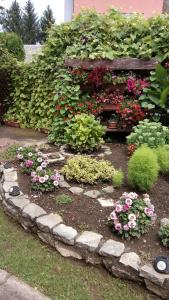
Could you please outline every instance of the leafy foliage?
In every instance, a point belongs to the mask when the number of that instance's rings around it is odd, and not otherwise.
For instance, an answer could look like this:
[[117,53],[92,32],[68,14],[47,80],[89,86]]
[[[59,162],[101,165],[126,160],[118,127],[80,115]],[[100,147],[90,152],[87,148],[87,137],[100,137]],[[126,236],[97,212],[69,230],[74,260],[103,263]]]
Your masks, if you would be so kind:
[[105,131],[104,127],[101,125],[99,121],[95,120],[94,116],[90,115],[82,114],[80,115],[76,115],[75,117],[75,121],[70,124],[66,129],[65,138],[65,143],[72,149],[78,152],[82,152],[93,151],[99,148],[102,143],[103,143],[103,139],[102,136],[104,135]]
[[36,191],[47,192],[51,192],[55,190],[58,186],[59,184],[60,176],[58,172],[57,171],[53,172],[52,170],[48,169],[41,169],[43,170],[38,170],[31,173],[31,185],[32,189]]
[[18,36],[14,33],[10,33],[0,32],[0,44],[9,51],[9,53],[13,55],[17,60],[23,60],[25,56],[23,43],[20,37]]
[[142,198],[137,195],[137,194],[132,192],[128,193],[125,192],[120,198],[120,200],[115,203],[114,208],[112,212],[109,217],[109,225],[111,226],[112,230],[125,238],[129,239],[130,237],[135,238],[139,238],[143,234],[147,232],[149,228],[152,224],[155,218],[154,207],[151,203],[148,193]]
[[159,122],[150,122],[149,120],[145,119],[144,121],[140,121],[138,125],[133,128],[133,132],[127,137],[127,143],[130,144],[134,144],[138,147],[144,144],[145,144],[151,148],[155,148],[161,145],[164,145],[168,143],[169,137],[169,128],[165,127],[167,126],[161,126],[163,125]]
[[169,248],[169,225],[164,225],[166,226],[161,226],[159,233],[159,236],[163,245],[164,246],[168,248]]
[[161,146],[155,149],[155,153],[156,153],[159,166],[160,170],[160,171],[162,174],[166,174],[169,173],[169,146],[167,145],[163,146]]
[[116,170],[113,176],[113,185],[116,189],[116,186],[118,188],[122,186],[124,179],[124,173],[120,170]]
[[65,194],[59,194],[61,195],[57,196],[55,200],[56,204],[60,204],[61,205],[65,204],[69,204],[73,202],[73,199],[69,196]]
[[136,150],[131,158],[130,158],[128,166],[128,179],[130,184],[135,188],[141,191],[146,191],[152,188],[156,181],[158,177],[159,165],[158,167],[157,157],[153,150],[147,147],[143,146]]
[[74,181],[82,183],[86,183],[93,184],[98,182],[111,181],[112,181],[113,177],[115,173],[115,169],[114,168],[109,161],[103,160],[96,160],[96,159],[83,156],[75,156],[75,157],[68,159],[67,164],[62,168],[61,172],[65,175],[67,180]]

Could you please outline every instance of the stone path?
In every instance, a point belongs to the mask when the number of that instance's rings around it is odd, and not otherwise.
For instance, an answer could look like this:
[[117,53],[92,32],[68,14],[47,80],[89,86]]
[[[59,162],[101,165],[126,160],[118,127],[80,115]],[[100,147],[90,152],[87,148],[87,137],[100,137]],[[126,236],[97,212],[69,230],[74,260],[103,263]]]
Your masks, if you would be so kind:
[[40,144],[46,142],[47,138],[46,135],[30,129],[13,128],[11,127],[2,126],[1,128],[0,126],[0,150],[4,150],[7,147],[15,143],[20,144],[26,146],[36,144]]
[[31,287],[24,283],[14,276],[11,275],[7,272],[3,270],[0,270],[0,300],[50,300],[50,299]]

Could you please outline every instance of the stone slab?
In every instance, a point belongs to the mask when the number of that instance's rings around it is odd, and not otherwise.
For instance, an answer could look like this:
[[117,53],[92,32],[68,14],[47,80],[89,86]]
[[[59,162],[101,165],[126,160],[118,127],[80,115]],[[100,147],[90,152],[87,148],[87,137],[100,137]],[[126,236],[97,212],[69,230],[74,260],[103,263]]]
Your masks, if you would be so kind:
[[46,211],[39,206],[33,203],[28,204],[23,210],[22,215],[25,218],[30,218],[31,220],[35,220],[34,219],[46,214]]
[[102,207],[113,207],[114,205],[114,200],[113,199],[99,198],[97,199],[99,203],[100,203]]
[[7,193],[8,193],[11,187],[15,186],[19,186],[17,182],[8,181],[4,181],[3,186],[4,192]]
[[123,243],[119,242],[118,242],[110,239],[106,241],[102,246],[99,251],[99,254],[106,257],[120,257],[123,253],[125,249],[125,247]]
[[10,171],[12,172],[6,171],[6,170],[5,168],[3,173],[4,179],[4,181],[9,181],[10,182],[15,181],[13,182],[17,181],[18,177],[17,179],[17,172],[15,171]]
[[160,226],[164,226],[169,225],[169,219],[167,218],[163,218],[162,220],[161,218],[160,225]]
[[69,190],[70,192],[76,195],[78,195],[82,194],[84,190],[82,188],[78,187],[71,187]]
[[168,279],[169,279],[169,275],[161,274],[155,271],[155,270],[151,264],[146,264],[148,265],[144,265],[140,270],[140,276],[145,278],[146,279],[159,286],[162,286],[167,278]]
[[56,242],[55,245],[56,250],[64,257],[69,257],[74,258],[80,260],[82,259],[82,257],[79,253],[74,250],[69,248],[69,249],[66,247],[62,245],[58,242]]
[[63,225],[65,224],[61,224],[53,228],[53,234],[60,240],[66,243],[66,244],[73,245],[74,245],[75,241],[75,239],[78,233],[77,232],[75,229],[69,226]]
[[108,186],[104,188],[102,188],[102,191],[106,193],[110,193],[110,194],[114,192],[114,187],[112,186]]
[[45,232],[49,232],[57,225],[58,225],[63,222],[63,220],[61,216],[56,213],[52,213],[38,218],[36,219],[36,223],[39,229]]
[[67,183],[64,179],[63,181],[59,181],[59,186],[62,188],[70,188],[71,187],[69,183],[68,185],[68,181]]
[[99,192],[101,191],[95,190],[91,190],[86,192],[85,191],[84,195],[89,197],[93,199],[95,199],[99,197],[101,193]]
[[19,197],[15,197],[7,198],[6,202],[13,207],[20,210],[21,211],[23,210],[25,206],[29,204],[30,202],[28,198],[24,196],[17,196]]
[[95,233],[91,231],[85,231],[81,234],[80,234],[76,240],[76,244],[77,246],[82,248],[87,249],[92,252],[96,250],[98,247],[100,242],[103,237],[102,235]]
[[1,270],[0,271],[0,285],[4,284],[6,282],[10,275],[8,274],[10,273],[5,272],[7,271]]
[[139,271],[140,266],[141,264],[141,260],[139,256],[135,253],[134,252],[131,252],[127,253],[122,254],[121,258],[120,256],[120,261],[119,261],[122,265],[131,267],[133,269],[137,271]]

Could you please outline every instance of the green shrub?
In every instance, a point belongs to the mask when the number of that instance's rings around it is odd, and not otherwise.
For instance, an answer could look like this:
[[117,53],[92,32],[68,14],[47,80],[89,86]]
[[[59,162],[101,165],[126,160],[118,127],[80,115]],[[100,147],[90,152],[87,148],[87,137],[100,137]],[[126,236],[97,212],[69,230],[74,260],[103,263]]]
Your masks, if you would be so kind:
[[82,115],[76,115],[75,117],[75,121],[68,126],[65,133],[65,143],[72,149],[78,152],[83,152],[92,151],[99,148],[102,143],[103,143],[103,139],[102,136],[103,136],[105,132],[105,128],[101,125],[99,121],[96,120],[94,116],[85,114],[80,114]]
[[169,173],[169,147],[167,146],[161,146],[156,149],[155,148],[155,153],[156,153],[159,166],[160,172],[163,174]]
[[0,32],[0,45],[6,48],[14,57],[20,61],[22,61],[24,59],[25,55],[23,43],[20,37],[15,33]]
[[169,225],[164,225],[166,226],[163,226],[160,228],[159,235],[163,245],[164,246],[168,248],[169,248]]
[[124,174],[121,170],[117,170],[117,172],[116,170],[113,176],[113,185],[116,189],[116,186],[118,188],[122,186],[124,179]]
[[159,165],[158,167],[157,157],[155,153],[149,148],[145,146],[141,146],[143,147],[138,148],[130,159],[129,161],[128,168],[128,179],[130,184],[135,188],[140,190],[141,191],[146,191],[153,187],[158,177]]
[[65,194],[60,194],[62,195],[57,196],[55,200],[55,203],[58,204],[62,205],[65,204],[69,204],[73,202],[73,199],[69,196]]
[[151,122],[147,119],[143,121],[140,121],[138,125],[133,128],[134,132],[131,133],[127,138],[127,143],[130,144],[136,144],[137,146],[138,147],[144,144],[151,148],[155,148],[161,145],[163,145],[167,143],[169,138],[169,128],[165,127],[167,126],[161,126],[163,125],[159,122]]
[[67,180],[71,181],[75,181],[81,183],[85,183],[94,184],[98,182],[102,182],[111,181],[115,173],[115,169],[114,168],[110,162],[105,160],[98,160],[84,156],[79,155],[72,158],[68,159],[67,164],[62,168],[61,172],[65,175]]

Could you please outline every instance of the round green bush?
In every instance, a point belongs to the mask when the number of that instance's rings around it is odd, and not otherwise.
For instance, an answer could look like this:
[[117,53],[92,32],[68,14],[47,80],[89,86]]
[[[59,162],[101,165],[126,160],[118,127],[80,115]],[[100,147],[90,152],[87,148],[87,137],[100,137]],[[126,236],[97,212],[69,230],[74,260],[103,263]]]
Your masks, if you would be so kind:
[[105,134],[105,129],[100,123],[93,115],[81,114],[75,116],[75,121],[74,121],[70,124],[66,130],[65,137],[65,143],[72,149],[78,152],[84,152],[93,151],[99,148],[103,142],[103,138],[101,137]]
[[16,59],[20,61],[24,60],[25,55],[23,42],[22,41],[20,37],[15,33],[11,32],[12,33],[4,32],[0,32],[0,44],[9,51],[9,53],[13,55]]
[[167,146],[162,146],[157,148],[156,150],[155,148],[155,153],[156,153],[159,166],[160,171],[162,174],[166,174],[169,173],[169,146],[165,145]]
[[128,168],[128,179],[130,184],[135,188],[141,191],[146,191],[152,188],[156,181],[158,177],[159,165],[158,167],[157,157],[153,150],[145,146],[141,146],[143,147],[138,148],[130,159],[129,161]]

